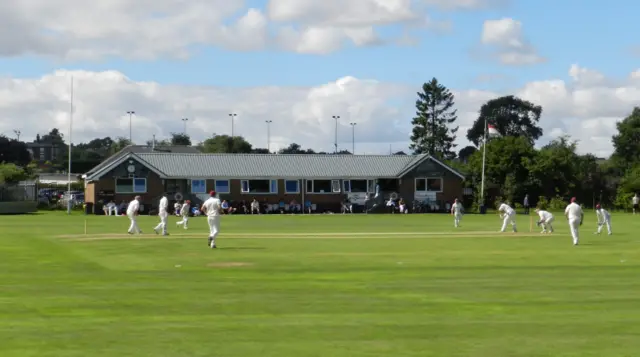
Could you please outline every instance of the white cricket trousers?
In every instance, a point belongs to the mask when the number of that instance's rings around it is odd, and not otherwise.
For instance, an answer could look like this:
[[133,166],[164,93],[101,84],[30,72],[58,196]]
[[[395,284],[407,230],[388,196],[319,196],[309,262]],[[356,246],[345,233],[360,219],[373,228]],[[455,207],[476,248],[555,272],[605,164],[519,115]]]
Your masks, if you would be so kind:
[[176,223],[178,225],[183,225],[184,229],[186,229],[188,228],[188,224],[189,216],[187,215],[183,216],[182,215],[182,220]]
[[506,228],[509,223],[512,225],[513,232],[517,232],[516,221],[516,212],[514,211],[510,214],[505,214],[503,218],[503,226],[502,224],[501,232],[505,232]]
[[577,245],[579,242],[579,236],[580,218],[572,218],[570,219],[569,220],[569,224],[572,237],[574,245]]
[[130,220],[130,226],[127,232],[132,234],[135,233],[141,233],[141,231],[137,224],[137,216],[134,214],[127,214],[127,215]]
[[552,217],[546,220],[541,223],[542,229],[543,229],[542,232],[547,232],[553,233],[554,231],[552,224],[554,221],[554,217]]
[[603,223],[598,225],[597,233],[600,234],[602,231],[604,225],[606,225],[609,236],[610,235],[612,234],[611,221],[610,216],[608,219],[607,217]]
[[462,219],[462,214],[454,214],[454,225],[455,227],[459,227],[461,219]]
[[162,230],[162,233],[165,234],[167,233],[167,229],[168,213],[165,211],[161,211],[158,215],[160,219],[160,223],[153,229],[156,231]]
[[207,221],[208,219],[208,224],[210,229],[210,233],[209,238],[213,239],[212,240],[212,243],[215,244],[215,239],[217,236],[219,232],[220,222],[220,216],[208,216]]

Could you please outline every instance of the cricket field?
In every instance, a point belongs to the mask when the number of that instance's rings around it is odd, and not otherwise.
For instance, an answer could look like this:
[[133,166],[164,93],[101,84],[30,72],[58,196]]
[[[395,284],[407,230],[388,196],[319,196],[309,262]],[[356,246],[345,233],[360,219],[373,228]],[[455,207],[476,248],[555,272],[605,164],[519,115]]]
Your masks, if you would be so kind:
[[450,215],[317,215],[223,216],[217,250],[207,248],[207,226],[205,217],[191,218],[189,230],[175,227],[176,217],[170,217],[169,237],[156,236],[152,230],[158,217],[140,216],[141,237],[127,235],[128,218],[55,213],[0,217],[0,357],[362,357],[366,356],[473,357],[640,357],[640,215],[613,213],[613,235],[595,235],[596,217],[590,212],[581,230],[581,245],[573,246],[564,217],[557,213],[555,234],[542,236],[536,226],[530,233],[528,216],[518,216],[519,233],[498,233],[501,221],[494,215],[466,215],[457,230]]

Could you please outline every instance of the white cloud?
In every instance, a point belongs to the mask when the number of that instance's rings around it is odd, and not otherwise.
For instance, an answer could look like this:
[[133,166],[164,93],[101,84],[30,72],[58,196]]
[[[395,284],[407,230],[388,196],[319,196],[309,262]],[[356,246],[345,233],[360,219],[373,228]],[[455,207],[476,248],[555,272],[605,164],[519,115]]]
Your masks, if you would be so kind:
[[[434,21],[429,18],[425,6],[419,6],[412,0],[269,0],[265,9],[248,9],[244,1],[210,0],[111,0],[99,2],[90,2],[78,0],[29,0],[14,2],[3,0],[0,4],[0,21],[3,25],[0,35],[0,56],[38,55],[67,60],[94,60],[109,57],[149,60],[161,57],[188,58],[193,46],[215,46],[236,51],[251,51],[278,46],[283,50],[322,54],[338,50],[347,43],[356,46],[376,45],[383,42],[376,32],[381,26],[400,25],[412,31],[433,30],[441,31],[451,25],[445,22]],[[456,0],[466,9],[478,0]],[[397,43],[399,39],[389,38],[384,43]]]
[[493,51],[494,57],[503,64],[508,65],[528,65],[540,63],[545,60],[538,55],[535,49],[526,38],[522,30],[522,22],[509,18],[503,18],[498,20],[486,20],[483,25],[483,29],[481,37],[481,43]]
[[[75,79],[75,97],[74,142],[107,136],[128,136],[128,119],[124,112],[134,109],[138,114],[133,120],[134,141],[144,142],[155,135],[160,138],[182,130],[181,118],[189,117],[188,132],[198,141],[214,133],[229,133],[231,128],[228,113],[238,113],[235,126],[236,134],[244,136],[258,147],[266,147],[266,120],[272,120],[272,150],[295,141],[305,147],[332,151],[335,123],[331,116],[340,115],[339,143],[341,148],[351,149],[351,129],[348,122],[356,122],[356,152],[361,153],[387,153],[391,143],[395,151],[407,149],[416,88],[348,77],[313,87],[258,87],[246,89],[165,85],[149,82],[135,82],[118,72],[59,71],[36,79],[0,79],[0,132],[11,137],[14,129],[21,130],[23,139],[31,139],[55,126],[66,132],[68,126],[69,80],[72,74]],[[561,133],[565,133],[580,141],[580,151],[605,156],[611,152],[611,137],[615,132],[615,122],[629,114],[634,106],[640,106],[640,82],[629,79],[623,82],[605,81],[605,85],[586,81],[582,85],[553,79],[531,82],[508,93],[499,93],[470,89],[454,89],[459,117],[459,149],[466,145],[466,131],[476,118],[480,106],[488,100],[505,94],[514,94],[543,106],[542,126],[546,135],[539,143],[544,143]],[[593,73],[571,67],[568,74]]]

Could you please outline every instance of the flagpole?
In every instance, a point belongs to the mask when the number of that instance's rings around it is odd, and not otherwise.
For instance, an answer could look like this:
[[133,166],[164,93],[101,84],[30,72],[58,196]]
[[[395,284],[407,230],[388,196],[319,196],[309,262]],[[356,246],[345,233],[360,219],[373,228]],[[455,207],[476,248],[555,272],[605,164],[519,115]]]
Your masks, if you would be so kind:
[[480,203],[483,207],[484,205],[484,191],[485,171],[486,157],[487,135],[487,124],[486,119],[485,117],[484,124],[483,149],[482,164],[481,184],[480,197]]

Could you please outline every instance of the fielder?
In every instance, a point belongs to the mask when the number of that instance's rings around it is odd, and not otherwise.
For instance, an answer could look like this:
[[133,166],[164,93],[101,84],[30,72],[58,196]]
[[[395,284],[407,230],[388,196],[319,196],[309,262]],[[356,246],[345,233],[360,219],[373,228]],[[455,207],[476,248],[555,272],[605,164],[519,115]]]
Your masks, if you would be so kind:
[[552,224],[554,220],[554,215],[549,212],[545,210],[537,209],[534,211],[539,215],[540,219],[536,224],[542,227],[542,231],[540,232],[541,234],[548,233],[553,233],[554,231]]
[[498,211],[501,212],[500,216],[503,220],[503,224],[500,232],[505,232],[506,228],[509,223],[512,225],[513,233],[517,232],[516,221],[516,211],[506,203],[503,203],[499,206]]
[[573,197],[570,204],[566,207],[565,211],[565,215],[568,221],[574,245],[578,245],[579,241],[579,226],[581,226],[583,221],[584,215],[582,208],[575,202],[577,198]]
[[160,201],[158,211],[158,215],[160,219],[160,223],[153,229],[157,235],[161,229],[162,231],[162,235],[165,236],[169,235],[167,231],[168,209],[168,200],[166,196],[163,196]]
[[601,234],[602,229],[605,224],[606,224],[608,233],[608,235],[612,235],[611,221],[611,217],[609,212],[602,208],[600,204],[596,204],[596,213],[598,221],[598,228],[596,232],[593,234]]
[[135,233],[140,234],[143,232],[139,228],[137,224],[137,217],[139,213],[140,205],[140,196],[135,196],[134,200],[129,203],[127,208],[126,213],[131,223],[127,233],[131,234]]
[[457,227],[456,228],[460,226],[460,222],[463,214],[464,209],[462,205],[457,198],[454,200],[454,204],[453,204],[451,209],[451,213],[454,217],[454,227]]
[[632,199],[633,210],[633,214],[635,215],[639,208],[640,200],[640,198],[637,193],[636,193]]
[[181,206],[180,210],[180,214],[182,218],[183,219],[175,224],[178,226],[183,225],[184,229],[188,229],[188,222],[190,210],[190,202],[189,200],[185,200],[184,204]]
[[221,203],[220,199],[216,198],[216,192],[211,190],[210,194],[210,198],[205,201],[201,208],[202,213],[207,215],[207,219],[210,229],[210,233],[208,239],[208,246],[215,250],[216,246],[215,240],[219,232],[220,223],[221,207]]

